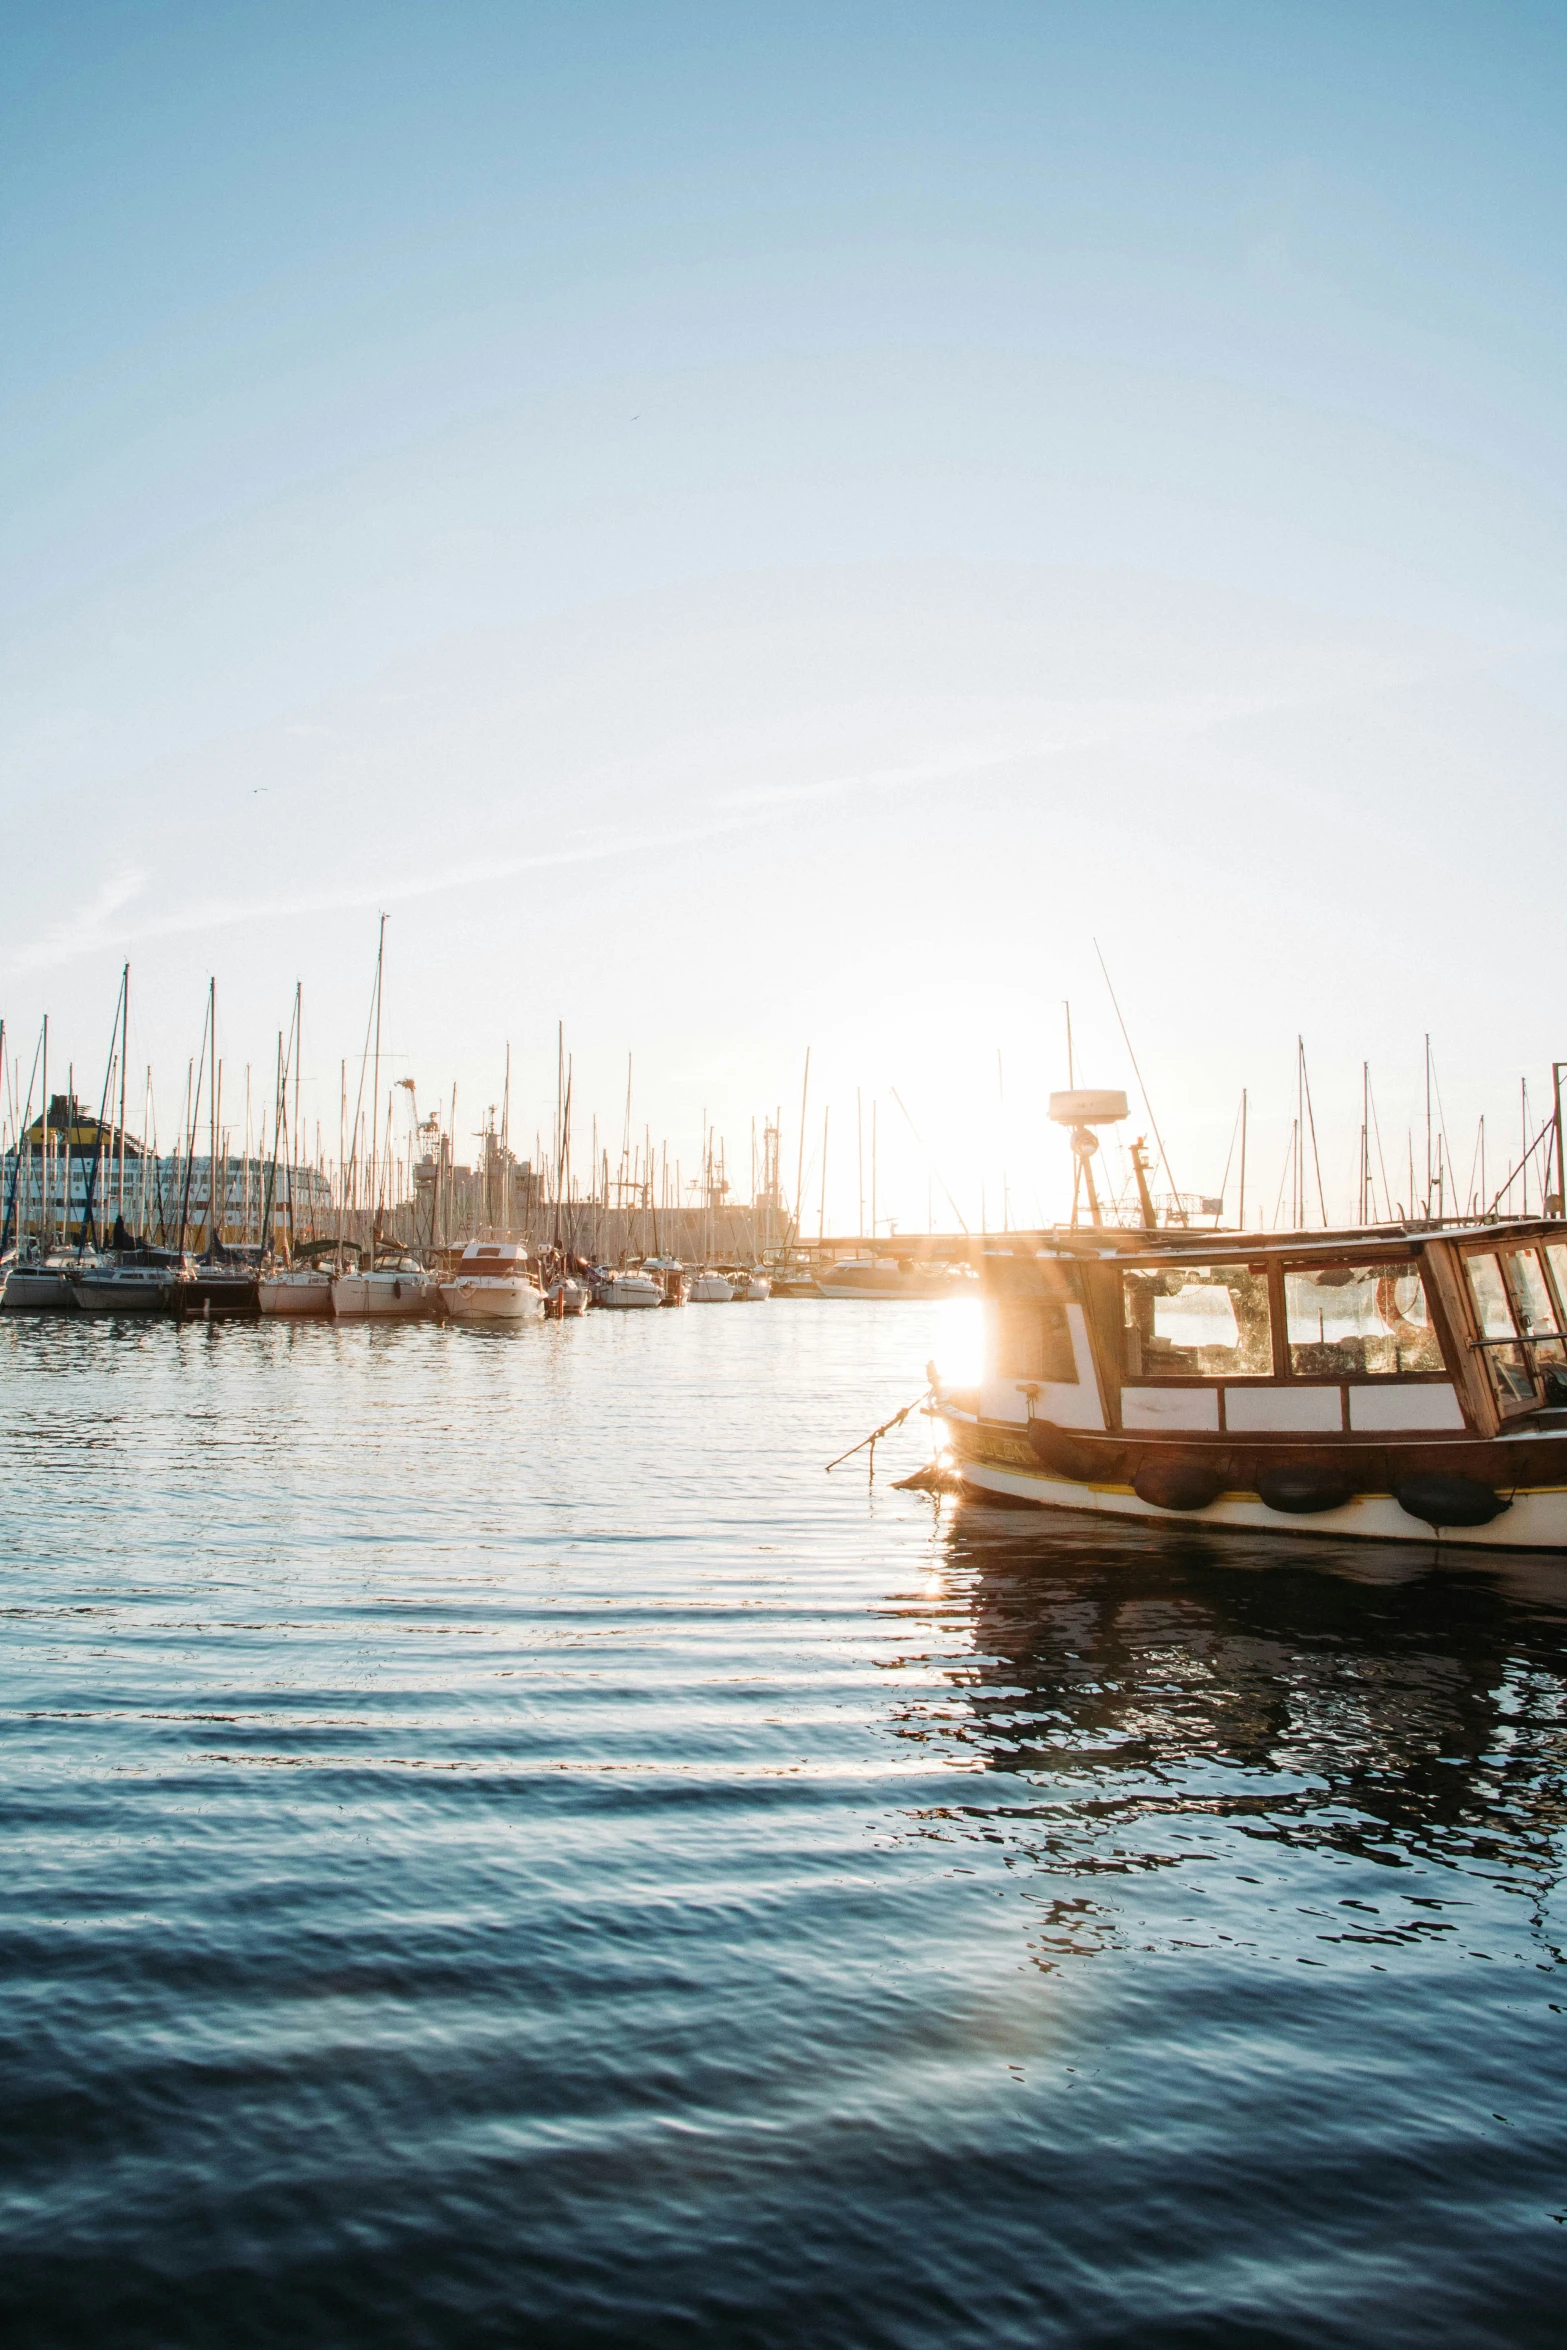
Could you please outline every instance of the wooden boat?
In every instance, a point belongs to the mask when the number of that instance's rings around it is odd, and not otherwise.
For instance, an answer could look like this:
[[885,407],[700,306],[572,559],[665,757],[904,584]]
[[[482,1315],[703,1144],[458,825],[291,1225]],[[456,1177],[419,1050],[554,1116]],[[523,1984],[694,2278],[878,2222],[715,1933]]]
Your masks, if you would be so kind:
[[453,1273],[439,1284],[439,1297],[443,1312],[453,1320],[472,1323],[511,1323],[543,1320],[546,1301],[529,1265],[527,1247],[512,1242],[468,1242]]
[[1056,1507],[1215,1526],[1427,1543],[1567,1550],[1567,1226],[1557,1219],[1405,1225],[1288,1234],[1098,1227],[1010,1235],[982,1257],[986,1367],[975,1388],[934,1387],[957,1473],[974,1490]]

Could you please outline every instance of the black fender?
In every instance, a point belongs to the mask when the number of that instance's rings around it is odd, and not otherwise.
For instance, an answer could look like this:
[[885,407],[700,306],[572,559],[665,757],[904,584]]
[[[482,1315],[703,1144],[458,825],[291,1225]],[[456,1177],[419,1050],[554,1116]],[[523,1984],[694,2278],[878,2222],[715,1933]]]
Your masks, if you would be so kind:
[[1393,1493],[1401,1508],[1435,1527],[1472,1527],[1487,1524],[1511,1505],[1511,1496],[1502,1497],[1482,1481],[1457,1471],[1432,1471],[1413,1474],[1396,1482]]
[[1343,1472],[1327,1466],[1299,1464],[1265,1469],[1257,1477],[1257,1493],[1268,1508],[1285,1514],[1311,1514],[1340,1507],[1352,1498],[1354,1488]]
[[1148,1453],[1139,1464],[1132,1480],[1134,1493],[1143,1501],[1164,1510],[1188,1512],[1208,1508],[1224,1488],[1219,1472],[1205,1460],[1189,1456],[1162,1457]]

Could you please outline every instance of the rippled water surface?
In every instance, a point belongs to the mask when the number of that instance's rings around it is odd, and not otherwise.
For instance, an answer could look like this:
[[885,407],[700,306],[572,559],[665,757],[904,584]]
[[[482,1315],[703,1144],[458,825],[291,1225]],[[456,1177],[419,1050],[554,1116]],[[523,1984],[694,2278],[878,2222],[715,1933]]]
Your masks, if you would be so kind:
[[1567,1977],[1560,1954],[1567,1561],[1512,1564],[1127,1530],[891,1491],[930,1440],[916,1419],[866,1465],[822,1465],[971,1348],[970,1308],[772,1303],[520,1331],[0,1324],[0,1719],[0,2312],[12,2341],[174,2344],[1558,2344],[1567,2307]]

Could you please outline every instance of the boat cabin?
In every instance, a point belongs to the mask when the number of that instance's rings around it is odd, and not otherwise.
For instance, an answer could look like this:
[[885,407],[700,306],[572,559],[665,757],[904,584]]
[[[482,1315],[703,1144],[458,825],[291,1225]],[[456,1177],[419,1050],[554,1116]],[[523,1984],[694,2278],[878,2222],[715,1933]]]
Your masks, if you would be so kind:
[[1567,1226],[1556,1219],[1438,1228],[1397,1226],[1343,1233],[1277,1235],[1107,1228],[1018,1237],[985,1255],[986,1357],[977,1413],[990,1422],[1050,1421],[1060,1428],[1144,1435],[1257,1436],[1498,1435],[1504,1428],[1567,1403]]
[[511,1277],[526,1273],[529,1268],[529,1252],[526,1244],[475,1240],[464,1246],[457,1269],[466,1276]]

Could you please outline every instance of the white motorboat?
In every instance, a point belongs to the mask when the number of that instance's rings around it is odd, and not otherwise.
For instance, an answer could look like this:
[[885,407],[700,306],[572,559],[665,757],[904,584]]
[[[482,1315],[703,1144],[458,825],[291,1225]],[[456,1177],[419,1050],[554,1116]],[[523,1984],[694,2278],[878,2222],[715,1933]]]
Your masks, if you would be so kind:
[[736,1302],[761,1302],[769,1298],[771,1290],[771,1279],[763,1268],[752,1268],[738,1274],[734,1280],[734,1297]]
[[600,1307],[623,1310],[661,1307],[665,1302],[663,1288],[653,1277],[634,1267],[601,1274],[595,1286],[594,1303]]
[[332,1312],[339,1318],[379,1318],[411,1320],[433,1316],[439,1303],[437,1277],[408,1259],[371,1268],[364,1266],[338,1274],[331,1283]]
[[734,1295],[734,1284],[728,1277],[710,1269],[703,1269],[692,1276],[690,1286],[690,1302],[732,1302]]
[[470,1241],[452,1275],[438,1285],[441,1307],[454,1320],[472,1323],[511,1323],[544,1319],[545,1298],[529,1266],[527,1248],[521,1244]]
[[585,1314],[591,1301],[591,1294],[586,1285],[568,1276],[563,1276],[552,1283],[544,1293],[545,1312],[550,1318],[561,1319]]
[[333,1275],[327,1266],[305,1264],[280,1267],[261,1276],[258,1287],[259,1308],[263,1316],[328,1317],[333,1313]]

